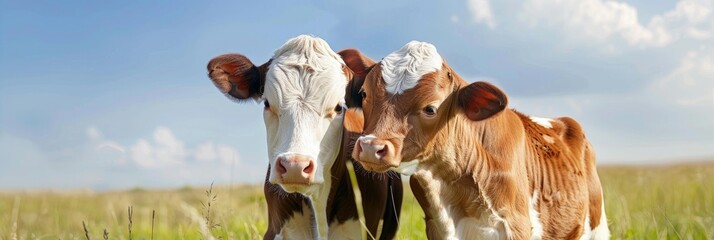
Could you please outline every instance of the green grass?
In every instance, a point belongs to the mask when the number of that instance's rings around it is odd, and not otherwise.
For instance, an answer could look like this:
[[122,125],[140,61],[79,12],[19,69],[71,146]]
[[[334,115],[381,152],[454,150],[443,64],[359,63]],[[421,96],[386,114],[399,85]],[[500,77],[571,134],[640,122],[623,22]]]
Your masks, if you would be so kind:
[[[209,188],[184,188],[173,190],[134,190],[98,193],[77,191],[73,192],[50,191],[36,192],[0,192],[0,239],[85,239],[82,221],[86,223],[91,239],[102,239],[104,229],[108,231],[110,239],[129,239],[128,207],[133,206],[132,229],[132,239],[150,239],[152,228],[152,211],[156,212],[153,230],[155,239],[206,239],[200,227],[208,228],[205,222],[206,211],[202,204],[209,203],[205,192]],[[714,239],[714,164],[649,167],[602,167],[599,171],[603,183],[609,225],[615,239]],[[210,234],[218,239],[260,239],[267,225],[266,209],[261,186],[220,186],[213,189],[213,195],[217,195],[211,206],[211,223]],[[424,239],[423,213],[409,191],[405,195],[398,239]]]
[[605,193],[606,210],[610,228],[614,238],[633,239],[710,239],[714,238],[714,165],[708,164],[665,166],[642,168],[644,167],[606,167],[599,170]]

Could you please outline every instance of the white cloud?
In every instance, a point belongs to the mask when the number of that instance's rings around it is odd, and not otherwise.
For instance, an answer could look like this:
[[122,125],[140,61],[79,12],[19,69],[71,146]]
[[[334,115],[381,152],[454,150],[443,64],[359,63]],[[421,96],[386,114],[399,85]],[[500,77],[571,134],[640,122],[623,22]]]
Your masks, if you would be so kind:
[[543,22],[547,25],[564,28],[567,32],[586,39],[607,40],[618,37],[623,40],[629,45],[643,48],[650,47],[663,47],[681,39],[706,40],[711,38],[714,27],[712,15],[712,0],[680,0],[673,9],[663,14],[652,17],[647,24],[640,23],[638,19],[638,12],[636,8],[624,2],[599,0],[564,1],[560,0],[529,0],[524,6],[520,17],[535,27]]
[[221,144],[215,145],[211,142],[207,142],[198,146],[194,152],[194,156],[196,160],[207,162],[217,160],[226,165],[230,165],[238,162],[238,153],[236,149],[227,145]]
[[145,139],[139,139],[131,148],[131,155],[134,162],[143,167],[151,168],[175,165],[185,161],[186,154],[186,150],[183,143],[175,137],[173,133],[169,128],[163,127],[159,127],[155,129],[153,136],[154,140],[153,144]]
[[[489,0],[468,0],[467,4],[469,12],[472,13],[473,21],[480,24],[484,24],[493,30],[496,26],[496,23],[494,15],[490,5]],[[452,22],[459,21],[457,17],[456,20],[452,17]]]
[[186,150],[183,143],[176,138],[171,130],[165,127],[158,127],[154,132],[154,139],[156,143],[156,156],[158,161],[165,162],[181,162],[185,158],[186,154]]
[[131,156],[134,161],[139,165],[145,167],[151,167],[155,165],[154,155],[153,152],[153,148],[147,140],[143,139],[139,139],[135,145],[131,147]]
[[89,139],[92,140],[97,140],[103,137],[99,129],[95,126],[90,126],[86,129],[86,133]]
[[[233,180],[254,182],[262,179],[263,165],[241,165],[238,150],[226,144],[216,144],[212,141],[207,141],[194,145],[188,145],[168,127],[158,127],[151,132],[150,138],[138,138],[133,144],[125,146],[104,136],[97,126],[89,126],[85,130],[88,141],[87,154],[85,158],[97,166],[105,166],[110,169],[121,169],[117,176],[122,176],[131,172],[134,182],[111,183],[109,185],[125,186],[139,185],[146,186],[145,179],[152,179],[153,182],[147,185],[162,184],[191,184],[199,182],[206,184],[213,181],[224,182],[232,182]],[[248,174],[234,175],[235,166],[244,169],[250,169]],[[108,162],[108,165],[100,165],[104,162]],[[112,161],[105,161],[108,159],[115,159]]]
[[[94,148],[95,151],[101,153],[106,153],[102,151],[108,150],[121,153],[122,154],[126,152],[125,147],[118,143],[104,138],[102,132],[95,126],[88,126],[85,132],[90,141],[90,143]],[[122,164],[126,163],[126,159],[122,157],[114,158],[115,163]]]
[[678,2],[674,10],[667,13],[664,17],[667,18],[677,20],[684,20],[690,24],[695,24],[700,23],[707,20],[710,16],[712,11],[712,1],[700,0],[683,0]]
[[102,141],[102,142],[96,145],[96,149],[99,150],[110,149],[119,152],[123,153],[126,152],[125,148],[121,145],[115,142],[111,141]]
[[202,161],[211,161],[216,159],[216,152],[214,144],[211,142],[207,142],[202,144],[197,147],[194,153],[194,156],[197,160]]
[[223,163],[227,165],[229,165],[233,163],[238,162],[238,152],[233,148],[229,146],[220,144],[217,147],[217,155],[219,160]]
[[666,75],[657,81],[651,86],[651,90],[661,98],[683,106],[701,107],[710,105],[714,106],[714,70],[714,55],[711,54],[711,49],[703,48],[699,51],[690,51],[679,61],[679,65]]
[[[142,138],[138,139],[135,144],[130,147],[128,153],[132,162],[143,168],[159,168],[177,166],[183,166],[187,164],[191,157],[199,162],[209,162],[218,161],[222,164],[227,165],[238,163],[239,159],[238,151],[234,148],[224,144],[220,144],[216,145],[212,142],[205,142],[193,148],[186,147],[183,141],[179,140],[169,128],[165,127],[157,127],[153,133],[153,139],[149,140]],[[101,150],[111,150],[123,154],[127,153],[126,148],[117,142],[109,140],[103,138],[100,130],[96,126],[91,126],[86,129],[86,133],[92,145],[99,153],[107,154]],[[122,164],[126,162],[126,158],[120,158],[115,162]]]

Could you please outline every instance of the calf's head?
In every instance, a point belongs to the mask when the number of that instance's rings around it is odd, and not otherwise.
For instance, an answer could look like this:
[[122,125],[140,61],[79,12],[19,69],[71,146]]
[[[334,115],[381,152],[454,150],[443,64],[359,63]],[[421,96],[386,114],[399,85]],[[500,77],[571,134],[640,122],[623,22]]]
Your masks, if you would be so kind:
[[347,84],[353,73],[346,66],[341,56],[334,52],[325,41],[319,38],[303,35],[290,40],[277,50],[269,61],[257,67],[249,59],[239,54],[227,54],[216,57],[209,62],[208,67],[209,76],[220,91],[230,98],[236,100],[256,99],[263,102],[264,109],[263,114],[267,135],[268,154],[270,163],[269,182],[278,184],[288,192],[299,192],[307,194],[324,181],[340,149],[343,117],[346,109],[344,98]]
[[432,44],[411,41],[399,50],[388,55],[368,73],[362,85],[353,87],[360,89],[356,91],[362,100],[364,131],[354,147],[353,156],[368,170],[383,172],[414,160],[428,158],[436,144],[451,144],[459,140],[457,135],[451,136],[444,132],[444,127],[460,118],[464,118],[468,121],[481,121],[500,113],[507,106],[507,97],[500,89],[486,82],[467,83],[445,63]]

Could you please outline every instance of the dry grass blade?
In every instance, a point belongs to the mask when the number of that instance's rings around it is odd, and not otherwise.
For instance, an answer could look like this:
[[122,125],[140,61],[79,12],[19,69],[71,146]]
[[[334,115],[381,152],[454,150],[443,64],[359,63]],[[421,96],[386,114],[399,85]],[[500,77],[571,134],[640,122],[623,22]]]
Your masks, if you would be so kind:
[[377,231],[375,235],[376,235],[376,238],[382,237],[381,236],[383,228],[384,220],[385,219],[380,219],[378,223]]
[[363,229],[362,239],[367,240],[368,235],[372,240],[377,239],[370,233],[365,224],[365,219],[360,189],[357,180],[356,175],[352,161],[347,160],[345,164],[346,164],[347,169],[355,198],[355,202],[358,214],[358,217]]
[[214,204],[217,199],[217,194],[213,194],[213,185],[214,183],[212,182],[208,190],[205,191],[207,200],[205,204],[202,201],[201,204],[202,206],[206,212],[204,216],[205,221],[207,226],[211,229],[215,227],[219,227],[221,225],[219,224],[213,223],[211,216],[211,208]]
[[17,233],[17,222],[13,222],[13,224],[11,230],[11,234],[10,239],[13,240],[18,240]]
[[154,230],[155,214],[155,210],[152,210],[152,214],[151,229],[151,240],[155,239],[154,238]]
[[[396,216],[397,225],[401,224],[398,222],[400,221],[399,219],[400,217],[398,212],[397,211],[396,205],[395,201],[392,201],[392,210],[394,211],[394,215]],[[389,185],[389,191],[392,199],[395,199],[392,185]]]
[[199,228],[200,231],[204,238],[208,240],[215,240],[215,237],[212,235],[208,226],[198,211],[185,202],[181,201],[183,202],[180,202],[180,206],[184,213],[193,221],[198,224]]
[[20,197],[16,196],[14,200],[12,214],[12,223],[10,239],[13,240],[17,240],[18,238],[18,223],[17,225],[19,215],[20,203]]
[[128,208],[128,218],[129,222],[128,226],[129,236],[129,240],[133,239],[132,238],[132,229],[133,219],[132,221],[133,215],[133,208],[134,207],[130,206]]
[[90,240],[90,238],[88,230],[86,225],[84,221],[82,221],[82,225],[84,230],[85,236],[87,240]]
[[664,218],[672,229],[676,235],[677,235],[678,239],[683,239],[676,227],[674,226],[667,215],[667,211],[666,207],[662,207],[663,209]]

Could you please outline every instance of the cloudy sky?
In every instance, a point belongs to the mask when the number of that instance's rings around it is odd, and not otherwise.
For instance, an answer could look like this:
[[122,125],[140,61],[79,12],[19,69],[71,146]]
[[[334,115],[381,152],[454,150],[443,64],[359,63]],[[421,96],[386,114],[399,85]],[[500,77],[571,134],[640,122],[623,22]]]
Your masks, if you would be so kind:
[[378,60],[413,39],[432,43],[455,70],[470,81],[485,80],[498,84],[510,95],[512,108],[542,117],[572,116],[581,122],[598,152],[599,164],[641,164],[714,159],[714,0],[618,0],[561,0],[378,1],[350,3],[331,1],[284,1],[278,4],[252,0],[247,3],[182,1],[127,2],[1,1],[0,6],[0,189],[53,188],[85,188],[172,187],[216,183],[255,183],[263,180],[267,164],[262,109],[258,103],[233,103],[218,92],[206,76],[206,63],[216,55],[229,52],[243,53],[258,64],[265,62],[288,38],[307,33],[326,39],[334,50],[353,47]]

